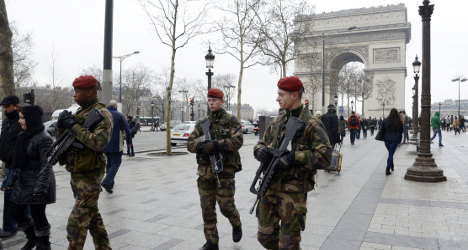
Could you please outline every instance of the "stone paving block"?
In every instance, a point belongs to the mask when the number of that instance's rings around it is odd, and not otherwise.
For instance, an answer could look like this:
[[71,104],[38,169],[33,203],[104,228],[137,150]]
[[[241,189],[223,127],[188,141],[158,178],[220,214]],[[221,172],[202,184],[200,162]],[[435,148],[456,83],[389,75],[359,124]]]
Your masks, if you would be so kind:
[[335,238],[333,237],[326,241],[325,242],[320,249],[323,250],[334,250],[341,249],[352,250],[356,250],[360,249],[360,248],[362,241],[356,241],[343,239],[339,238]]

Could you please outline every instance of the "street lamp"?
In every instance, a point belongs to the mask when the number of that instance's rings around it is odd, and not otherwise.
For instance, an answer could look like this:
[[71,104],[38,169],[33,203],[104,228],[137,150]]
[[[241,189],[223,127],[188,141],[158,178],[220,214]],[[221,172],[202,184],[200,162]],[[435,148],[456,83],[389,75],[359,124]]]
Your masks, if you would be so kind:
[[440,113],[441,104],[440,101],[438,105],[439,109],[438,112],[439,110],[439,115]]
[[338,105],[338,96],[336,93],[334,96],[334,102],[336,109]]
[[135,51],[133,52],[125,55],[112,57],[118,59],[119,59],[120,64],[119,73],[119,81],[120,85],[119,96],[119,101],[121,104],[122,100],[121,98],[122,96],[122,64],[123,60],[124,60],[129,57],[135,54],[141,53],[139,51]]
[[385,106],[385,102],[383,102],[382,105],[383,107],[382,112],[383,110],[382,116],[383,118],[381,119],[385,119],[384,112]]
[[187,96],[188,90],[181,90],[177,92],[184,94],[183,95],[183,100],[182,115],[182,122],[184,122],[184,111],[185,105],[187,101]]
[[418,59],[417,55],[416,54],[415,60],[412,64],[415,75],[414,77],[415,83],[412,89],[413,91],[413,107],[412,114],[413,120],[412,127],[412,136],[411,140],[415,142],[417,145],[418,137],[417,135],[419,131],[418,116],[418,108],[419,104],[418,89],[418,83],[419,77],[418,73],[420,72],[421,63]]
[[459,85],[458,96],[459,94],[458,103],[458,117],[460,117],[460,83],[463,82],[467,81],[467,78],[463,76],[458,76],[454,78],[453,77],[452,82],[454,82],[458,81]]
[[[211,47],[209,46],[208,54],[205,56],[206,68],[208,68],[208,72],[206,72],[206,74],[208,78],[208,92],[211,87],[211,77],[213,76],[213,72],[211,70],[213,67],[215,57],[212,53]],[[209,107],[206,109],[208,110],[207,113],[208,115],[210,112]]]
[[154,122],[153,110],[154,106],[154,101],[151,101],[151,123],[152,129],[150,130],[154,132],[155,127]]
[[422,18],[422,67],[425,71],[422,71],[421,108],[421,116],[420,149],[412,166],[408,168],[405,175],[405,179],[408,180],[423,182],[437,182],[446,181],[447,179],[444,175],[443,170],[438,167],[433,157],[432,157],[430,140],[431,98],[431,48],[430,44],[431,42],[430,35],[431,31],[430,26],[431,17],[434,9],[434,5],[430,5],[428,0],[424,0],[422,6],[419,6],[419,14]]
[[354,107],[354,102],[355,101],[351,100],[351,104],[352,112],[355,110],[353,109]]

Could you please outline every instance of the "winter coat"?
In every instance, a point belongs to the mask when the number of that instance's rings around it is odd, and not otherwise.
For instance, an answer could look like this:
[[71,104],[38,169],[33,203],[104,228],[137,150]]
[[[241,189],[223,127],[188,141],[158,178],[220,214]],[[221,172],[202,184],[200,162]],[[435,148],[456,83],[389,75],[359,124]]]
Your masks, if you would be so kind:
[[321,120],[324,125],[326,129],[329,140],[331,145],[333,145],[340,142],[340,138],[338,132],[338,118],[336,114],[332,112],[328,111],[325,115],[321,117]]
[[[348,118],[347,123],[348,121],[348,126],[350,130],[354,129],[358,129],[358,127],[360,123],[360,122],[359,118],[355,115],[352,115]],[[350,126],[351,117],[354,116],[356,118],[357,124],[353,126],[351,124]]]
[[341,118],[338,122],[338,133],[341,135],[345,135],[346,124],[346,120],[342,119]]
[[112,114],[113,122],[113,127],[110,141],[109,142],[106,147],[105,146],[104,152],[108,153],[113,152],[119,152],[121,151],[120,146],[120,137],[121,131],[124,131],[126,136],[125,137],[128,144],[132,144],[132,136],[130,128],[126,120],[126,119],[122,113],[118,112],[116,108],[112,106],[107,107],[107,108],[110,112]]
[[382,129],[384,129],[384,140],[387,141],[396,142],[400,143],[402,139],[403,130],[403,126],[402,126],[398,129],[392,126],[391,128],[388,124],[387,124],[385,120],[382,123]]
[[15,144],[19,133],[22,131],[20,125],[18,121],[19,119],[18,111],[14,111],[6,114],[7,118],[3,120],[2,124],[0,140],[0,159],[5,163],[7,168],[10,168],[13,160],[13,156]]
[[441,126],[440,112],[435,112],[434,116],[431,119],[431,124],[432,128],[440,128]]
[[[37,176],[47,161],[49,151],[53,142],[52,138],[44,131],[42,131],[32,136],[27,146],[25,163],[20,169],[15,170],[19,172],[18,177],[14,185],[13,191],[11,196],[10,201],[19,204],[48,204],[55,203],[56,199],[56,189],[55,178],[52,166],[49,166],[39,177]],[[33,194],[44,193],[44,195],[33,195]]]

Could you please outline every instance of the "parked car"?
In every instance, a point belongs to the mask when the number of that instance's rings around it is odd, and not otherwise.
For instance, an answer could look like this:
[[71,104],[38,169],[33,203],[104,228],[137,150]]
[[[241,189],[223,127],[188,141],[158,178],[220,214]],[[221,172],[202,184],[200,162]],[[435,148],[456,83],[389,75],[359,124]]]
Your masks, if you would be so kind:
[[175,146],[179,144],[186,144],[188,140],[188,138],[191,132],[194,131],[195,127],[196,124],[191,123],[193,124],[183,123],[185,124],[180,124],[174,127],[171,132],[171,146]]
[[54,119],[49,121],[48,121],[44,123],[45,130],[50,136],[55,137],[57,132],[57,128],[56,127],[58,119]]
[[[182,123],[180,120],[171,120],[171,129],[172,129],[176,126]],[[166,123],[162,123],[164,124],[160,125],[160,127],[159,127],[161,131],[165,131],[167,128],[167,127]]]
[[242,120],[241,122],[242,128],[242,132],[245,134],[249,133],[253,133],[254,131],[254,125],[248,121]]

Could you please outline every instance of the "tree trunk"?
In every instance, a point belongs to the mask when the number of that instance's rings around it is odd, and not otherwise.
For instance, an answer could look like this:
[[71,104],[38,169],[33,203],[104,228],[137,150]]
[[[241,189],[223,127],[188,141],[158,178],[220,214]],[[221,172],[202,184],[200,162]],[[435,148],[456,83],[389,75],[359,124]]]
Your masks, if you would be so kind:
[[287,66],[285,61],[283,61],[282,64],[282,78],[286,77],[286,66]]
[[241,53],[240,68],[238,80],[238,88],[237,107],[237,118],[242,121],[241,110],[242,101],[241,103],[242,86],[242,83],[244,67],[243,53]]
[[364,95],[362,95],[362,117],[366,116],[365,115],[364,110]]
[[[166,110],[165,114],[171,114],[171,102],[172,90],[174,81],[175,71],[175,57],[176,53],[175,44],[174,45],[172,51],[171,63],[170,78],[169,84],[167,88]],[[167,115],[166,118],[166,155],[172,155],[171,138],[171,127],[170,125],[171,115]]]
[[1,99],[6,96],[15,94],[14,82],[13,61],[13,54],[11,46],[12,38],[12,33],[9,27],[8,17],[4,0],[0,0],[0,81],[1,95]]

